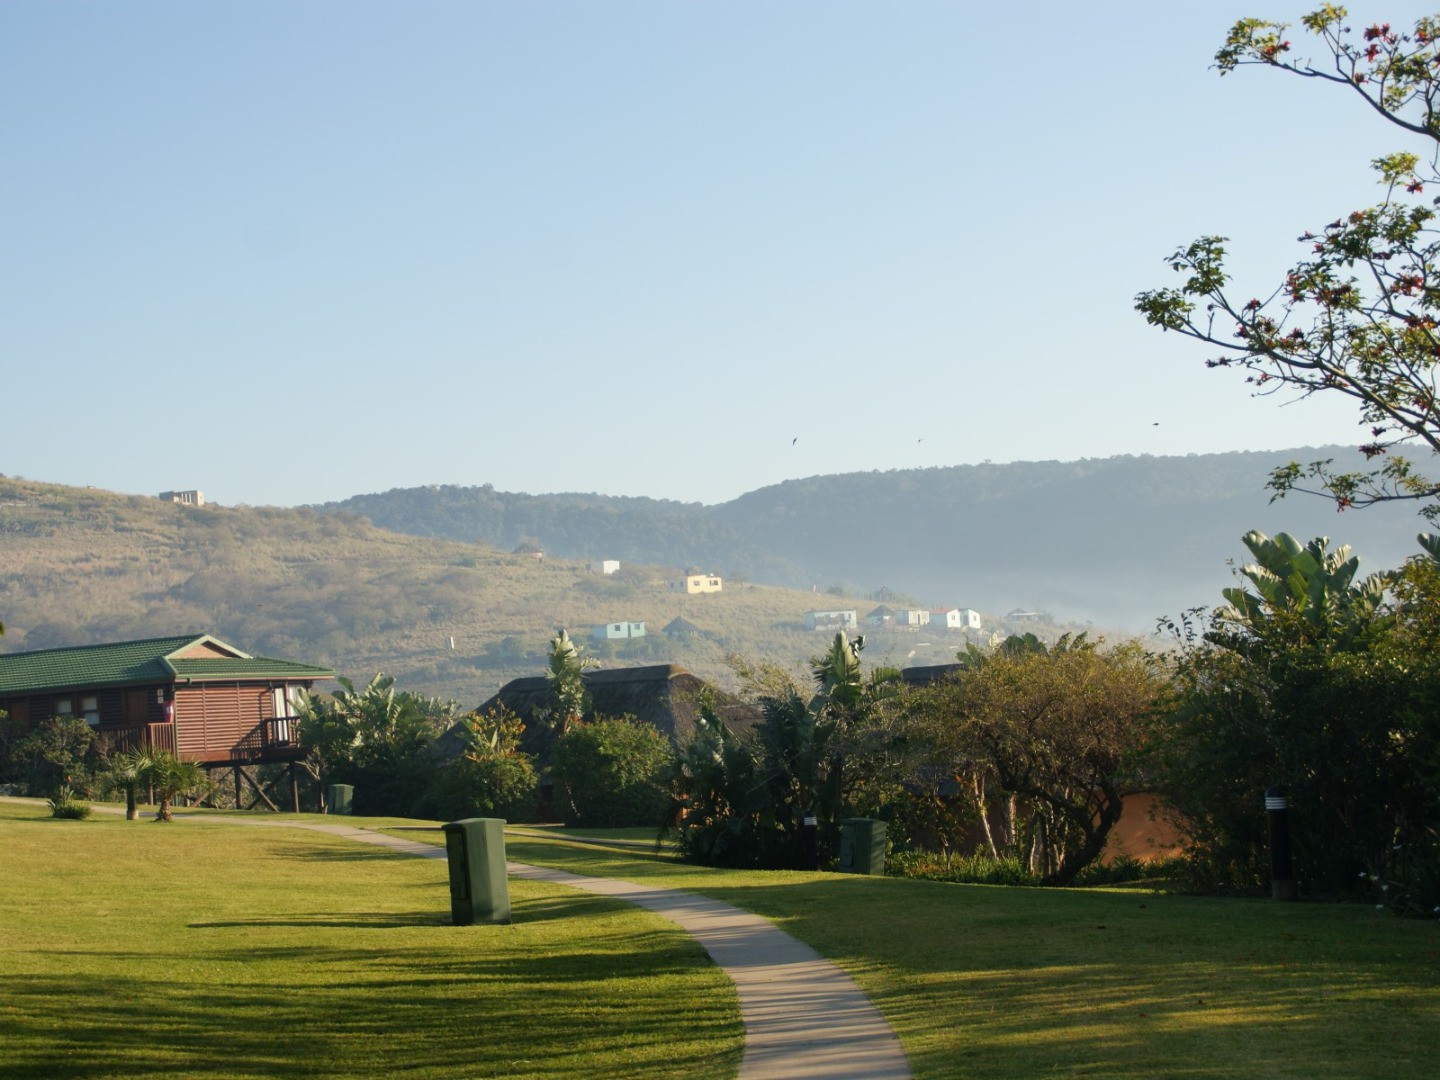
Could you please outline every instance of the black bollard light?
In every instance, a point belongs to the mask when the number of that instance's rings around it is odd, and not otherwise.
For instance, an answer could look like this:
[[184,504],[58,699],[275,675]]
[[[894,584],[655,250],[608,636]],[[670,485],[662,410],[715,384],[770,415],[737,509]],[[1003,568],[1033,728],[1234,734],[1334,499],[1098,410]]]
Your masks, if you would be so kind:
[[802,817],[801,839],[802,869],[818,871],[819,867],[818,834],[817,818],[813,810],[805,810]]
[[1283,901],[1297,900],[1297,892],[1293,874],[1288,813],[1288,802],[1283,787],[1273,786],[1265,791],[1265,807],[1268,819],[1271,860],[1272,899]]

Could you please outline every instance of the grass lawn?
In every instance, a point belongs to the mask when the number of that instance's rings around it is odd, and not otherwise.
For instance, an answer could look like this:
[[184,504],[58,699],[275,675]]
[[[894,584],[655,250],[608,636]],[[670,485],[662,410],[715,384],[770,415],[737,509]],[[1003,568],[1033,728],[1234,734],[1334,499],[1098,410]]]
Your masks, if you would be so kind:
[[828,874],[715,872],[650,856],[514,836],[506,845],[514,860],[689,889],[765,915],[849,970],[897,1029],[918,1077],[1104,1076],[1108,1078],[1357,1077],[1432,1079],[1440,1037],[1440,924],[1399,919],[1366,907],[1177,897],[1130,890],[1047,890],[958,885]]
[[452,927],[445,863],[409,858],[300,830],[254,829],[192,821],[167,826],[97,814],[88,821],[53,821],[43,805],[0,804],[0,1078],[45,1080],[160,1077],[197,1078],[726,1077],[737,1073],[743,1038],[733,986],[692,941],[666,921],[622,903],[540,883],[512,881],[513,926]]

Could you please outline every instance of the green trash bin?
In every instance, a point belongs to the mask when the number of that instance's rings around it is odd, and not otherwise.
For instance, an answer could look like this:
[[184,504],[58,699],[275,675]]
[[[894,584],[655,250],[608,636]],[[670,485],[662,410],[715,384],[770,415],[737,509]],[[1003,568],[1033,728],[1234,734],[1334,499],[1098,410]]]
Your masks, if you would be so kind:
[[511,918],[503,834],[504,820],[495,818],[470,818],[444,825],[454,926],[470,925],[477,922],[491,924],[510,924]]
[[851,818],[840,821],[840,853],[839,868],[841,872],[871,875],[884,875],[886,844],[886,823],[880,820],[864,818]]
[[353,785],[341,784],[332,784],[327,787],[327,813],[347,815],[352,814],[352,806],[354,789]]

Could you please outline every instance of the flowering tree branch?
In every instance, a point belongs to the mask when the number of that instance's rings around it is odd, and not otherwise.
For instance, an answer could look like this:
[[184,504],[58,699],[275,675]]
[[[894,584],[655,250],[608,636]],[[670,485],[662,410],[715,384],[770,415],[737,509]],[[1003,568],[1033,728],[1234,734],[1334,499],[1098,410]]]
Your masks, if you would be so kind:
[[1261,65],[1349,87],[1391,124],[1431,141],[1429,165],[1412,152],[1397,152],[1373,161],[1385,194],[1377,205],[1351,212],[1297,238],[1308,250],[1268,296],[1243,301],[1227,292],[1231,280],[1225,268],[1227,237],[1206,236],[1176,251],[1166,262],[1185,279],[1179,287],[1140,292],[1135,305],[1151,324],[1203,341],[1219,350],[1207,366],[1243,369],[1256,394],[1284,393],[1301,399],[1322,391],[1352,397],[1369,429],[1369,440],[1358,449],[1375,466],[1358,472],[1334,472],[1329,461],[1290,465],[1274,471],[1269,483],[1277,498],[1293,490],[1325,494],[1341,509],[1397,500],[1418,500],[1427,518],[1440,519],[1440,480],[1425,476],[1397,449],[1424,448],[1440,453],[1440,423],[1436,379],[1440,353],[1440,201],[1423,198],[1426,183],[1440,183],[1435,155],[1440,149],[1440,20],[1424,18],[1408,33],[1397,33],[1387,24],[1370,25],[1355,42],[1342,7],[1327,4],[1301,21],[1331,54],[1329,66],[1291,60],[1286,24],[1246,18],[1235,24],[1215,60],[1222,75],[1244,65]]

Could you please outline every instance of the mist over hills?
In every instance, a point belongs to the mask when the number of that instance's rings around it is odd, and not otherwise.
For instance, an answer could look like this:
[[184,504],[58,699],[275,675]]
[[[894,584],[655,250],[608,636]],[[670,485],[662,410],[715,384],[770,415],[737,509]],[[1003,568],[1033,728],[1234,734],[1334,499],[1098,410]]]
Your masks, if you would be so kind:
[[1414,536],[1426,526],[1410,506],[1386,506],[1338,514],[1326,499],[1295,494],[1272,503],[1264,484],[1273,469],[1290,461],[1360,462],[1354,449],[1333,446],[1173,457],[1128,456],[1072,461],[1023,462],[819,476],[772,485],[717,505],[592,494],[527,495],[498,492],[491,487],[429,486],[356,496],[315,509],[362,514],[377,526],[395,531],[510,547],[532,538],[555,556],[697,567],[729,577],[800,588],[840,587],[861,596],[884,586],[931,606],[957,604],[986,611],[1045,610],[1062,619],[1136,631],[1152,630],[1156,617],[1219,601],[1219,591],[1233,580],[1227,561],[1247,558],[1239,538],[1251,528],[1351,544],[1368,571],[1398,565],[1417,550]]

